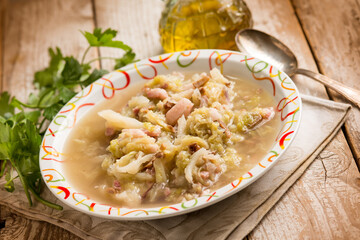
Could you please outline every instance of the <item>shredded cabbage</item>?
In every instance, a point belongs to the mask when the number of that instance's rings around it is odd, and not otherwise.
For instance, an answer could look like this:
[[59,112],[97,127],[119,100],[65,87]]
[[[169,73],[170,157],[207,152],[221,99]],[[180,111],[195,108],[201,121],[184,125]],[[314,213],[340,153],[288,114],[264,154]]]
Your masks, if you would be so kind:
[[[107,125],[118,131],[116,136],[111,139],[107,149],[109,153],[103,160],[102,167],[111,176],[120,182],[121,187],[117,186],[115,197],[118,201],[151,202],[160,200],[171,201],[181,201],[185,199],[192,199],[202,194],[216,184],[220,177],[229,170],[237,168],[242,164],[243,155],[239,153],[235,145],[246,141],[246,137],[255,134],[261,136],[272,129],[260,127],[274,117],[274,108],[259,108],[259,96],[254,96],[249,100],[249,106],[255,105],[250,109],[234,109],[233,101],[237,95],[234,91],[234,82],[230,81],[223,76],[218,69],[214,68],[209,75],[205,73],[195,74],[191,78],[186,78],[181,74],[160,75],[145,84],[141,94],[132,98],[122,110],[122,114],[109,110],[100,111],[99,115],[105,119]],[[149,96],[150,91],[152,96],[156,93],[162,93],[160,98]]]

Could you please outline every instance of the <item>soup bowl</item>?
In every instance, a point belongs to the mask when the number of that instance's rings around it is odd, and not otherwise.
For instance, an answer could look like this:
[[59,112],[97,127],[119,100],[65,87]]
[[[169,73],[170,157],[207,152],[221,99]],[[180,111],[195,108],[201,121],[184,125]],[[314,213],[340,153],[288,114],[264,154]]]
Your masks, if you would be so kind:
[[[293,140],[300,124],[302,105],[298,90],[292,80],[285,74],[266,62],[239,52],[219,50],[193,50],[189,51],[171,53],[153,57],[135,63],[105,75],[80,92],[64,106],[50,124],[43,139],[40,154],[40,167],[43,178],[51,192],[65,204],[77,210],[94,216],[119,220],[139,220],[163,218],[183,214],[203,208],[231,196],[255,181],[270,169],[287,149]],[[67,179],[64,164],[64,150],[69,134],[85,115],[90,110],[103,101],[108,101],[118,94],[124,95],[131,94],[127,90],[135,84],[144,83],[160,74],[168,74],[174,71],[185,72],[207,72],[216,67],[225,75],[234,76],[257,84],[263,89],[273,96],[276,103],[274,107],[276,112],[275,117],[279,119],[280,126],[272,145],[264,158],[259,161],[257,165],[235,180],[220,188],[207,194],[189,201],[148,208],[134,208],[110,206],[94,200],[73,186],[72,182]]]

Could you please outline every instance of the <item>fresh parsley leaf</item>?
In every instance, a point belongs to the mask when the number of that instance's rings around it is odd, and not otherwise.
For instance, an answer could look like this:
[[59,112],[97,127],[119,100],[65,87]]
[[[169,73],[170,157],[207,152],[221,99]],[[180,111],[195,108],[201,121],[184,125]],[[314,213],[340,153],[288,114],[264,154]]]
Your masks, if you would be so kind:
[[84,88],[85,87],[89,85],[103,76],[105,74],[109,72],[107,70],[99,69],[101,70],[95,69],[94,69],[92,73],[88,76],[88,78],[81,82],[81,84]]
[[76,95],[76,91],[75,93],[73,90],[66,87],[60,87],[59,92],[60,99],[63,103],[67,103],[70,99]]
[[[89,70],[90,72],[91,68],[90,64],[85,64],[87,63],[83,64],[82,65],[83,70],[82,77],[85,76],[89,75]],[[81,78],[80,80],[82,80]]]
[[[38,160],[39,156],[39,147],[41,143],[41,138],[36,127],[34,123],[26,119],[22,121],[18,122],[11,127],[7,122],[0,127],[7,132],[6,135],[1,135],[1,142],[3,143],[1,146],[1,152],[7,153],[3,157],[9,161],[17,172],[20,179],[22,183],[27,197],[31,205],[32,203],[29,191],[33,192],[32,186],[35,184],[28,182],[27,178],[33,174],[33,173],[40,172],[39,164]],[[41,179],[37,180],[40,181]]]
[[57,91],[56,88],[46,88],[48,89],[44,89],[44,91],[40,92],[40,96],[38,106],[42,108],[43,109],[48,107],[60,101],[60,97],[57,93],[56,95]]
[[13,115],[15,110],[14,106],[10,104],[11,100],[10,96],[8,92],[2,92],[0,96],[0,116],[4,117],[5,118],[9,118]]
[[[5,175],[6,182],[4,186],[6,190],[12,192],[15,188],[13,180],[19,177],[31,207],[32,201],[30,194],[38,201],[50,207],[61,210],[61,206],[54,204],[43,199],[39,195],[43,185],[39,164],[39,151],[41,143],[41,137],[44,133],[45,124],[52,120],[63,106],[75,95],[78,89],[86,87],[107,73],[107,70],[97,69],[92,70],[90,63],[100,59],[94,59],[87,63],[83,63],[87,53],[93,47],[111,47],[123,49],[126,53],[120,58],[116,59],[117,67],[121,67],[134,61],[135,55],[129,46],[120,41],[114,40],[118,31],[109,28],[103,31],[101,28],[96,28],[92,33],[86,32],[82,32],[90,44],[84,53],[82,58],[81,63],[75,58],[71,56],[64,56],[59,48],[48,48],[50,59],[48,67],[35,73],[33,83],[38,92],[29,94],[27,103],[23,103],[14,97],[11,98],[7,92],[1,93],[0,98],[0,159],[1,163],[0,170],[0,178]],[[13,171],[17,171],[17,176],[13,176]]]
[[118,48],[122,49],[126,51],[130,51],[132,49],[127,45],[125,44],[121,41],[113,40],[116,36],[117,35],[117,31],[109,28],[105,30],[102,33],[101,28],[95,28],[93,32],[94,33],[86,32],[87,31],[81,33],[84,35],[88,42],[90,46],[95,47],[109,47]]
[[24,114],[24,119],[26,119],[34,123],[34,124],[38,123],[39,119],[41,115],[41,112],[39,110],[35,110],[35,111],[26,112],[22,113]]
[[10,145],[10,138],[11,126],[3,122],[4,123],[0,123],[0,160],[6,160],[10,158],[9,147],[10,149],[9,143]]
[[0,178],[4,175],[7,165],[7,160],[2,160],[2,163],[0,167]]
[[60,103],[56,103],[44,109],[43,115],[47,120],[51,121],[56,115],[60,110],[62,107],[64,105]]
[[48,49],[48,50],[50,57],[50,63],[48,69],[54,71],[58,70],[59,66],[60,63],[63,58],[63,56],[59,47],[56,47],[55,51],[51,48]]
[[34,78],[35,76],[34,82],[38,87],[39,88],[52,86],[56,80],[59,68],[60,68],[61,61],[63,60],[63,56],[59,48],[58,49],[57,47],[55,52],[54,50],[50,48],[48,49],[50,57],[49,67],[48,67],[41,71],[36,72]]
[[136,54],[131,50],[129,51],[127,51],[121,58],[115,59],[115,63],[116,63],[114,67],[114,69],[117,69],[127,65],[133,62],[134,62],[134,60],[136,56]]
[[28,104],[31,105],[37,105],[39,102],[39,96],[33,93],[30,93],[29,97],[28,98]]
[[118,31],[115,30],[110,28],[107,29],[103,32],[100,31],[103,29],[99,28],[95,28],[93,32],[94,36],[95,36],[100,39],[105,35],[110,35],[114,37],[117,35]]
[[82,66],[80,64],[74,57],[66,57],[64,58],[65,62],[65,65],[61,75],[63,78],[63,82],[65,85],[68,84],[76,84],[76,81],[79,81],[81,76],[83,72]]

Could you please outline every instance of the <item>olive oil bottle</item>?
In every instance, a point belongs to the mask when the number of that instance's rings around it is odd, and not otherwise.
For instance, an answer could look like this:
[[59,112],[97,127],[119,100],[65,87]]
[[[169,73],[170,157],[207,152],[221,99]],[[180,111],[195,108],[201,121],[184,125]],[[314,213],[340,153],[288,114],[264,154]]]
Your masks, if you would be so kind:
[[165,52],[170,52],[194,49],[223,49],[236,50],[235,39],[235,35],[239,30],[252,27],[252,20],[250,11],[246,5],[242,0],[168,0],[159,24],[159,30],[161,39],[161,43]]

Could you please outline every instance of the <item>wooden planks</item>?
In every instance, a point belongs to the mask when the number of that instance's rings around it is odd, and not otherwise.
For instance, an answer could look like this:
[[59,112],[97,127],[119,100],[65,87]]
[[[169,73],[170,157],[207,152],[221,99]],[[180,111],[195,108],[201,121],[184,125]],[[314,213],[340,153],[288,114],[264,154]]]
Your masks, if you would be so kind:
[[[359,234],[359,221],[354,219],[353,215],[359,207],[359,203],[353,200],[360,197],[359,187],[355,179],[360,178],[350,150],[341,131],[336,137],[315,161],[295,185],[291,188],[248,237],[248,239],[291,239],[308,238],[312,239],[321,238],[350,238],[354,234]],[[302,67],[316,71],[316,65],[290,1],[286,0],[254,0],[246,2],[252,11],[256,28],[269,33],[280,39],[293,50],[298,58],[300,67]],[[302,93],[324,97],[326,92],[323,86],[310,79],[297,75],[294,80]]]
[[3,70],[3,43],[4,33],[3,35],[4,28],[4,24],[5,6],[6,8],[7,1],[1,1],[0,4],[0,93],[2,92],[3,86],[2,88],[3,82],[2,74]]
[[[357,66],[360,61],[360,2],[357,0],[348,0],[345,5],[343,1],[324,0],[320,2],[318,1],[308,1],[292,0],[297,14],[316,58],[321,72],[326,75],[347,85],[355,88],[360,89],[360,68]],[[354,104],[354,108],[345,125],[345,131],[359,168],[360,168],[360,111]],[[338,101],[345,101],[339,95],[330,90],[330,96]]]
[[[59,46],[65,55],[73,55],[78,58],[83,52],[86,46],[86,40],[78,31],[82,29],[87,30],[92,30],[94,24],[91,4],[91,0],[70,1],[54,0],[50,1],[42,0],[36,0],[30,1],[22,0],[8,1],[8,6],[4,16],[4,30],[3,75],[3,89],[9,91],[17,96],[21,100],[25,100],[32,89],[32,82],[34,72],[48,65],[49,58],[47,52],[47,48]],[[92,51],[89,55],[96,56],[96,51]]]
[[[0,53],[3,59],[3,63],[0,62],[0,73],[2,69],[2,90],[8,91],[22,100],[27,99],[28,94],[33,90],[32,85],[33,76],[34,72],[48,65],[49,56],[48,58],[47,47],[52,47],[59,46],[65,55],[72,55],[79,57],[87,46],[86,41],[78,30],[93,30],[94,23],[91,0],[79,0],[75,1],[69,0],[34,0],[30,1],[24,0],[13,0],[7,2],[6,10],[1,11],[1,7],[5,5],[6,1],[0,1],[0,19],[3,19],[3,24],[0,23],[0,29],[2,48],[0,48]],[[12,214],[3,219],[4,212],[2,212],[0,221],[6,220],[6,227],[0,230],[0,239],[79,239],[63,229],[59,228],[47,223],[29,220]],[[97,51],[92,51],[88,57],[97,57]],[[3,208],[2,211],[8,211]]]
[[[98,27],[106,28],[111,27],[119,31],[118,35],[118,39],[131,46],[136,54],[138,59],[141,59],[157,55],[162,53],[162,49],[158,33],[158,24],[164,4],[164,1],[154,0],[139,0],[135,1],[121,0],[95,0],[96,18]],[[117,57],[121,56],[122,51],[115,51],[112,49],[101,48],[101,56],[106,56]],[[106,69],[111,69],[114,65],[112,61],[102,61],[103,67]]]
[[[318,174],[314,178],[317,180],[313,185],[311,176],[305,175],[300,182],[291,190],[297,193],[306,190],[301,196],[303,198],[310,196],[314,196],[313,187],[319,184],[320,196],[333,204],[328,212],[320,211],[319,218],[315,220],[318,225],[328,224],[327,220],[334,222],[330,231],[321,231],[317,228],[312,230],[311,226],[312,218],[309,214],[302,218],[302,210],[296,211],[297,204],[305,204],[306,200],[297,200],[298,196],[289,194],[283,198],[291,201],[284,200],[279,204],[286,207],[280,207],[280,214],[278,209],[274,210],[248,238],[264,237],[268,233],[272,232],[275,239],[285,235],[294,238],[299,237],[298,233],[301,232],[302,225],[306,226],[305,229],[309,236],[316,236],[319,234],[324,237],[329,236],[339,228],[349,230],[349,228],[343,228],[343,224],[348,224],[336,221],[336,217],[343,218],[348,216],[357,206],[351,205],[351,201],[344,201],[340,203],[333,201],[331,196],[327,196],[327,192],[323,189],[328,189],[331,184],[340,181],[337,186],[343,189],[340,193],[332,192],[337,200],[342,195],[348,196],[356,195],[357,191],[352,184],[342,183],[339,177],[335,181],[331,181],[324,184],[323,179],[327,178],[326,173],[328,170],[324,167],[323,163],[329,159],[326,155],[323,159],[319,159],[310,169]],[[148,57],[157,54],[159,44],[157,39],[151,38],[143,42],[144,38],[139,40],[140,33],[144,33],[151,30],[150,26],[155,26],[156,21],[140,12],[147,12],[148,6],[154,6],[155,1],[144,2],[136,5],[128,1],[114,1],[108,0],[105,2],[95,1],[97,20],[97,25],[103,27],[112,26],[120,30],[119,38],[134,47],[135,51],[141,53],[141,57]],[[265,1],[258,0],[256,1],[247,1],[254,15],[255,27],[275,35],[286,43],[296,54],[298,58],[300,66],[309,69],[317,71],[317,67],[292,7],[289,1]],[[334,143],[328,147],[331,149],[335,146],[341,146],[341,149],[337,148],[333,156],[341,156],[347,160],[340,164],[338,170],[343,171],[343,179],[350,179],[355,178],[357,173],[352,162],[352,155],[341,132]],[[327,96],[325,89],[322,85],[310,79],[300,76],[296,76],[295,80],[302,93],[323,97]],[[316,201],[312,199],[315,203],[306,205],[316,213],[316,209],[324,210],[327,206],[320,201]],[[336,212],[337,204],[347,210],[341,214],[336,214],[331,218],[331,213]],[[125,26],[141,19],[141,23],[134,25],[137,29],[130,29]],[[293,217],[301,219],[296,227],[289,227],[293,221]],[[134,15],[122,9],[130,9],[129,7],[143,10],[136,11]],[[102,55],[114,54],[103,49],[101,52]],[[157,25],[156,30],[152,28],[152,35],[156,37],[157,31]],[[279,220],[275,222],[268,221],[270,218]],[[157,12],[157,8],[153,7],[150,10]],[[110,67],[110,63],[106,63],[102,65]],[[147,26],[140,24],[146,22]],[[350,170],[345,169],[350,165]],[[288,225],[282,224],[288,221]],[[144,51],[148,51],[147,55]],[[273,227],[274,231],[270,231]]]
[[[254,1],[246,1],[252,13],[254,22],[254,28],[258,29],[276,37],[288,46],[295,54],[298,60],[299,67],[315,71],[317,71],[316,65],[301,28],[297,21],[296,17],[290,4],[288,1],[271,1],[258,0]],[[302,94],[306,94],[320,97],[327,98],[327,95],[323,88],[322,84],[300,75],[296,75],[292,78]]]
[[17,215],[13,213],[7,212],[9,211],[3,208],[5,207],[1,207],[1,215],[5,215],[6,211],[6,218],[4,218],[6,222],[5,228],[0,229],[0,239],[4,240],[23,239],[45,239],[68,240],[79,240],[81,239],[69,232],[64,229],[56,227],[48,223],[31,220]]
[[[355,239],[360,234],[359,209],[360,205],[359,200],[359,188],[357,180],[359,177],[354,161],[346,161],[346,154],[341,154],[341,151],[346,150],[341,146],[332,143],[325,149],[298,181],[283,197],[277,204],[265,217],[249,236],[249,239],[260,239],[264,238],[269,239]],[[335,140],[339,140],[342,136],[338,134]]]
[[[303,176],[271,211],[248,237],[248,239],[281,239],[286,235],[286,239],[313,238],[353,238],[359,235],[359,185],[356,181],[360,178],[343,135],[339,133],[336,138],[320,156]],[[19,0],[10,2],[11,9],[5,15],[6,29],[6,38],[4,42],[4,78],[6,82],[4,86],[18,96],[25,98],[31,89],[32,72],[46,65],[48,60],[46,47],[58,45],[68,54],[73,54],[78,57],[84,49],[84,41],[81,36],[76,33],[78,29],[91,30],[94,24],[90,0],[72,1],[51,0],[53,1],[40,0],[32,1]],[[119,38],[133,47],[139,58],[149,57],[160,53],[161,49],[157,33],[157,24],[163,4],[160,0],[136,1],[94,0],[98,27],[110,27],[119,29]],[[302,67],[317,70],[315,62],[289,0],[253,0],[247,2],[253,13],[256,27],[276,36],[285,42],[296,54]],[[6,215],[7,225],[5,229],[0,231],[1,237],[5,236],[10,239],[11,235],[4,235],[5,230],[13,231],[23,238],[35,236],[40,238],[57,239],[78,239],[66,231],[47,224],[23,219],[14,215]],[[299,76],[294,79],[303,93],[324,97],[327,96],[323,86],[313,81]],[[100,53],[104,56],[120,56],[122,51],[114,52],[104,48]],[[110,68],[113,64],[109,62],[103,62],[104,68]],[[330,39],[323,36],[318,37],[324,41]],[[92,51],[92,57],[96,56],[96,51]],[[309,4],[310,0],[306,0],[304,4]],[[299,15],[300,6],[296,8]],[[47,233],[42,234],[39,229]],[[323,72],[323,67],[319,65]],[[300,15],[299,19],[303,21]]]

